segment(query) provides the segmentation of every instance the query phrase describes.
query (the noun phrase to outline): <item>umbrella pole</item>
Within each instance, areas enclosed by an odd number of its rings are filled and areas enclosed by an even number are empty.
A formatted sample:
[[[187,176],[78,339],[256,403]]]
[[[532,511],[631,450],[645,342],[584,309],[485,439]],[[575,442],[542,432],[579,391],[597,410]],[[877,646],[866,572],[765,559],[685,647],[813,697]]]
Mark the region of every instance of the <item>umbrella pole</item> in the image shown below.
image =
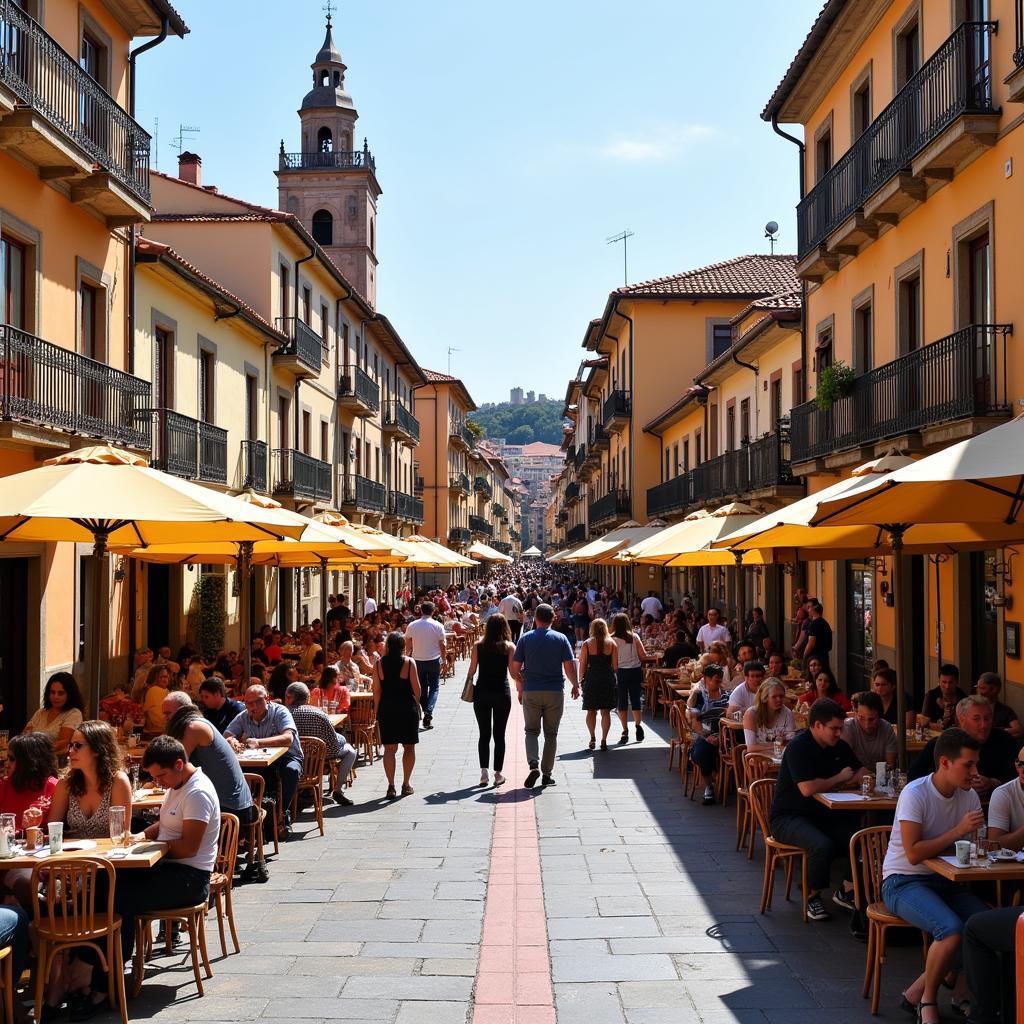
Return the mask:
[[[321,556],[320,561],[320,613],[321,627],[323,640],[326,641],[327,635],[327,626],[326,622],[327,612],[328,568],[328,559]]]
[[[240,641],[244,650],[244,665],[245,677],[244,688],[248,688],[252,674],[251,625],[250,592],[251,562],[253,547],[253,541],[244,541],[239,544],[237,560],[239,579],[239,603]]]
[[[908,633],[912,619],[909,608],[904,600],[905,571],[903,549],[903,526],[888,528],[891,537],[893,560],[893,579],[895,594],[895,635],[897,686],[896,690],[897,716],[898,763],[901,770],[907,771],[905,688],[913,670],[909,663],[912,647]]]
[[[109,591],[107,569],[108,531],[97,528],[94,532],[92,595],[92,635],[88,650],[88,682],[92,692],[87,691],[85,704],[90,716],[93,708],[98,708],[102,687],[103,648],[109,644]]]
[[[734,643],[739,643],[745,635],[745,593],[742,563],[743,557],[743,551],[736,551],[734,555],[735,561],[735,572],[737,631],[738,636],[734,639]]]

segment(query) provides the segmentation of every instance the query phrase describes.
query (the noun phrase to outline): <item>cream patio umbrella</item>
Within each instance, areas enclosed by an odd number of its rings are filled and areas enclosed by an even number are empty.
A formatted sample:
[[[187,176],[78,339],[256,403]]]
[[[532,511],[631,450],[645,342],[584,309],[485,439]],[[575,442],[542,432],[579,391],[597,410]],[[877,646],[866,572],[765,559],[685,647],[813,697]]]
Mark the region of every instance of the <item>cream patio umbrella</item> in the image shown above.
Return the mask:
[[[479,541],[474,543],[468,548],[467,553],[472,557],[484,561],[512,563],[515,559]]]
[[[30,470],[4,477],[0,495],[0,541],[19,541],[92,543],[94,556],[92,632],[87,650],[89,691],[87,701],[101,693],[101,648],[108,630],[109,600],[104,559],[111,545],[132,546],[188,540],[192,542],[278,540],[297,537],[303,529],[281,510],[261,508],[149,467],[142,457],[110,446],[94,446],[66,453]]]
[[[560,560],[592,564],[615,564],[612,558],[620,550],[649,538],[660,532],[661,527],[657,526],[642,527],[636,521],[629,521],[622,526],[583,544]]]
[[[524,559],[529,558],[544,558],[542,553],[536,546],[532,546],[523,551],[520,557]]]
[[[407,545],[415,552],[408,564],[418,569],[436,569],[477,567],[477,563],[471,559],[460,555],[441,545],[420,535],[413,535],[406,538],[402,538],[403,544]]]
[[[571,560],[576,551],[585,545],[585,541],[584,544],[579,544],[558,551],[554,553],[547,559],[549,563],[560,563]]]

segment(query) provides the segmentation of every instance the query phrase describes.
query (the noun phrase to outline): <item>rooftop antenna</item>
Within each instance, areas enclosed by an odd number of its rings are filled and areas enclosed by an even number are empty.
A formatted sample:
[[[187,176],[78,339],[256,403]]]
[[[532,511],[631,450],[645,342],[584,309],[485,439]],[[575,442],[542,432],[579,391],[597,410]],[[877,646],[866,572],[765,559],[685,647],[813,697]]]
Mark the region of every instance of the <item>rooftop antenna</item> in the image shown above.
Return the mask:
[[[634,233],[627,228],[618,234],[606,239],[606,244],[616,244],[622,241],[623,247],[624,269],[624,285],[628,285],[629,281],[628,274],[628,239],[634,237]]]
[[[447,351],[448,355],[448,375],[451,376],[451,361],[452,353],[462,351],[458,348],[454,347],[448,347]]]
[[[772,220],[765,225],[765,237],[770,241],[770,253],[773,255],[779,229],[778,223]]]
[[[154,117],[154,135],[153,140],[154,164],[156,169],[159,170],[159,117]]]
[[[170,144],[172,148],[176,149],[180,155],[184,151],[186,142],[185,136],[199,134],[201,130],[198,126],[190,126],[179,123],[179,132],[172,140]]]

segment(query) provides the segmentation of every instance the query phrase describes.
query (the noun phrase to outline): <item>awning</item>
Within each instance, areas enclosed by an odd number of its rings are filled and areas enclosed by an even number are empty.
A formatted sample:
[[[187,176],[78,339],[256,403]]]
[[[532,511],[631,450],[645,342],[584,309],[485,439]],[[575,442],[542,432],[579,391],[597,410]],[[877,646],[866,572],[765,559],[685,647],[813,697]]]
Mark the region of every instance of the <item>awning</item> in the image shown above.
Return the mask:
[[[483,561],[510,562],[514,561],[511,557],[481,542],[475,542],[467,549],[467,554]]]
[[[632,526],[613,530],[599,538],[586,543],[564,558],[565,561],[582,562],[593,564],[616,564],[613,556],[622,549],[639,543],[661,532],[662,527],[646,527]]]

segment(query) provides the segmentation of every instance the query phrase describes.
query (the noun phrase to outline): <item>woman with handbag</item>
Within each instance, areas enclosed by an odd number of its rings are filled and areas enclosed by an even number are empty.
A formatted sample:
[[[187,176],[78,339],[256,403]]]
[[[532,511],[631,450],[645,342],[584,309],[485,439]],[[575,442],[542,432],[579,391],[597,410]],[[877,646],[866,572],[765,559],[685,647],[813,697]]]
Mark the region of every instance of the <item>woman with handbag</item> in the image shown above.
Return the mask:
[[[505,754],[505,732],[511,709],[511,695],[509,683],[509,672],[516,647],[511,641],[511,631],[505,616],[500,613],[494,613],[486,620],[483,638],[472,648],[469,669],[462,696],[464,700],[472,702],[479,729],[478,751],[481,770],[480,785],[489,785],[488,765],[492,735],[494,743],[494,784],[500,787],[505,781],[502,771]]]
[[[618,647],[609,636],[607,622],[601,618],[596,618],[590,623],[588,640],[581,646],[579,658],[579,672],[582,680],[583,708],[586,713],[586,723],[590,734],[589,749],[594,750],[596,742],[595,731],[598,710],[600,711],[602,729],[601,750],[607,750],[607,740],[611,719],[610,711],[617,706],[616,671],[618,667]]]

